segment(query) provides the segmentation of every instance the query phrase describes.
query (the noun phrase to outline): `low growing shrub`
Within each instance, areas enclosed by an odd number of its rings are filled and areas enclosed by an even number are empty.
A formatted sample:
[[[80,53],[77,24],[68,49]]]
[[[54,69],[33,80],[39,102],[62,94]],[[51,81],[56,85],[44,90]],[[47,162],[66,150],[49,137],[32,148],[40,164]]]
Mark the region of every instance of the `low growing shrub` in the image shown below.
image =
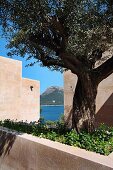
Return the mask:
[[[45,122],[44,120],[40,120],[38,124],[36,123],[32,123],[32,121],[29,125],[27,122],[15,122],[10,120],[6,120],[4,121],[0,121],[0,126],[6,127],[17,131],[35,135],[36,136],[43,138],[46,138],[51,140],[56,141],[73,146],[77,146],[84,149],[99,153],[105,155],[109,155],[112,151],[113,153],[113,127],[109,127],[103,124],[92,133],[90,134],[84,131],[79,134],[77,134],[74,130],[68,129],[65,126],[64,122],[60,121],[56,122]]]

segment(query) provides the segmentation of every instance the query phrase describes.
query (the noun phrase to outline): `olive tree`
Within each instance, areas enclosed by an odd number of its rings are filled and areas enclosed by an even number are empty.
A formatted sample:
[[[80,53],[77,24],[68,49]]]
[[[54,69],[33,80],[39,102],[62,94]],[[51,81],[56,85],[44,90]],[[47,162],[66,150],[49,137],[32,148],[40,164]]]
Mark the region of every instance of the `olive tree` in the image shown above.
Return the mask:
[[[113,0],[0,0],[0,23],[3,29],[3,34],[8,38],[9,42],[8,47],[10,51],[9,55],[13,55],[15,54],[23,57],[27,55],[28,60],[32,58],[35,59],[34,63],[29,63],[32,65],[38,62],[43,66],[45,66],[53,70],[65,71],[66,70],[71,70],[71,72],[77,75],[78,79],[74,94],[73,101],[73,106],[71,114],[72,114],[71,118],[72,128],[76,129],[79,133],[81,129],[85,129],[89,132],[92,132],[95,128],[95,102],[99,83],[113,73],[113,57],[108,58],[108,55],[105,61],[101,62],[103,60],[103,56],[104,52],[112,47],[113,43]],[[96,65],[97,61],[100,61],[100,65]]]

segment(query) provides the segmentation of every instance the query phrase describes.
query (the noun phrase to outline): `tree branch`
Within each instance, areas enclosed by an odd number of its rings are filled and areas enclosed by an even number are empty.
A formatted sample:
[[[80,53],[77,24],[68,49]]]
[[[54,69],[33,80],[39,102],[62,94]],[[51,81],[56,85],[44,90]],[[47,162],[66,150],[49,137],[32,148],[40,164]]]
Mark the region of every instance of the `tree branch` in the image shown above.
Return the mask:
[[[80,67],[82,64],[80,60],[79,60],[77,56],[73,56],[75,55],[71,54],[71,51],[70,53],[65,52],[60,54],[60,58],[65,61],[66,59],[68,61],[79,68],[80,68]]]
[[[64,68],[65,68],[65,65],[60,61],[56,59],[54,59],[48,56],[45,56],[45,54],[41,54],[43,55],[40,55],[40,60],[43,64],[45,66],[58,66]]]
[[[32,32],[29,36],[28,39],[33,42],[36,43],[41,44],[39,45],[45,46],[50,49],[56,52],[57,53],[61,53],[59,52],[64,51],[66,46],[67,40],[68,39],[63,25],[59,20],[57,16],[52,16],[47,22],[46,20],[46,24],[44,23],[43,22],[43,27],[41,32],[38,33],[38,32],[34,34]]]
[[[102,58],[102,54],[104,51],[98,48],[99,49],[97,49],[91,52],[93,53],[89,56],[88,61],[90,65],[90,68],[94,68],[96,61],[100,60]]]
[[[113,56],[101,65],[95,69],[94,68],[94,73],[95,73],[97,78],[97,82],[99,83],[104,79],[108,77],[109,75],[113,73]]]
[[[55,32],[61,36],[62,37],[62,41],[61,48],[64,50],[66,47],[66,45],[68,41],[68,35],[66,30],[65,32],[65,29],[61,20],[61,19],[56,16],[53,16],[50,22],[50,26],[52,30],[53,28],[53,32]]]
[[[72,63],[74,62],[71,62],[67,59],[64,60],[65,68],[66,68],[70,70],[71,70],[71,72],[77,75],[79,74],[78,67],[75,67],[77,66]]]
[[[49,37],[49,36],[45,38],[43,37],[43,33],[41,34],[42,33],[35,35],[34,34],[30,34],[29,37],[29,41],[30,41],[37,44],[37,43],[43,46],[45,46],[50,49],[56,52],[58,49],[56,45],[55,46],[54,41],[53,43],[51,37]]]
[[[50,20],[50,24],[53,28],[55,30],[62,36],[65,35],[64,29],[63,26],[56,15],[52,16],[52,19]]]
[[[78,75],[78,69],[76,68],[79,68],[75,66],[77,65],[74,65],[72,61],[70,61],[67,59],[63,60],[63,63],[62,60],[58,60],[48,56],[45,56],[45,54],[41,54],[40,56],[40,60],[43,64],[45,66],[58,66],[64,68],[70,69],[73,73]]]
[[[77,57],[72,54],[70,53],[72,52],[69,53],[61,51],[60,50],[61,49],[57,47],[55,43],[54,45],[54,41],[52,42],[51,36],[50,38],[48,37],[49,38],[45,37],[47,38],[42,38],[43,36],[39,34],[36,35],[33,34],[29,35],[29,39],[31,42],[38,43],[41,45],[45,46],[50,49],[56,52],[58,52],[59,50],[59,52],[58,56],[62,59],[61,60],[65,61],[66,59],[66,64],[68,59],[69,63],[73,64],[74,65],[75,65],[80,68],[81,63]],[[71,69],[70,67],[69,69]]]

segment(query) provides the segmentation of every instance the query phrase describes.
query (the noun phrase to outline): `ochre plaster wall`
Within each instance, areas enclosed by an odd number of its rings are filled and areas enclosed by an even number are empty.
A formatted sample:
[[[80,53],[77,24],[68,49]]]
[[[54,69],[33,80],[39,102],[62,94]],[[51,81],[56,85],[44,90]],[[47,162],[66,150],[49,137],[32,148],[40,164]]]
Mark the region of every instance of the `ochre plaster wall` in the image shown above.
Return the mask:
[[[104,123],[109,125],[113,125],[113,74],[112,74],[104,80],[99,84],[97,96],[96,101],[96,120],[97,124]],[[72,106],[72,103],[74,91],[76,84],[77,80],[77,76],[71,73],[71,71],[68,71],[64,73],[64,99],[65,117],[68,117],[70,110]]]
[[[40,112],[40,85],[39,81],[36,81],[28,79],[22,79],[22,64],[20,61],[16,60],[14,60],[3,57],[0,56],[0,120],[8,119],[26,120],[31,121],[38,120],[40,116],[39,114]],[[33,86],[32,92],[30,86]]]
[[[22,89],[21,104],[20,112],[22,119],[24,119],[25,120],[27,116],[27,120],[29,121],[33,119],[35,120],[39,119],[40,115],[39,116],[40,108],[40,90],[39,92],[40,87],[40,83],[34,80],[30,80],[30,79],[23,78],[22,81]]]

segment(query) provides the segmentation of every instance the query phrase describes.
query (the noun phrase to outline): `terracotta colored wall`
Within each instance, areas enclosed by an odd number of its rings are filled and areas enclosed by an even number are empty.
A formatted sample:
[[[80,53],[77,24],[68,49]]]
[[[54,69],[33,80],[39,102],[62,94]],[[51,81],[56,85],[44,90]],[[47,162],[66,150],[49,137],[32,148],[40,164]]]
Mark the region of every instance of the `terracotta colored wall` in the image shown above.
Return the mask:
[[[20,103],[21,85],[22,80],[21,76],[22,68],[21,62],[19,61],[14,60],[1,57],[0,58],[0,119],[4,119],[9,118],[14,119],[18,118],[18,115]]]
[[[111,75],[100,83],[98,89],[98,94],[96,100],[96,120],[100,125],[100,123],[104,123],[109,125],[113,125],[113,74]],[[72,102],[74,91],[76,84],[77,80],[77,76],[73,74],[69,71],[68,71],[64,73],[64,98],[65,112],[65,116],[67,117],[71,108],[72,104]]]
[[[77,81],[77,76],[73,74],[69,71],[68,71],[64,73],[64,114],[66,118],[67,118],[70,111],[72,107],[72,103],[73,97],[74,92]]]
[[[40,102],[39,104],[40,92],[40,85],[38,81],[31,80],[27,79],[22,79],[22,63],[19,61],[6,58],[0,56],[0,119],[4,120],[5,119],[11,119],[26,120],[31,121],[36,120],[39,118]],[[30,86],[34,86],[34,88],[35,90],[31,92]]]
[[[46,139],[40,138],[25,134],[18,134],[14,132],[12,133],[8,131],[5,129],[4,131],[0,130],[0,170],[113,170],[113,153],[108,156],[105,156],[91,152],[75,147],[69,146],[56,142],[51,141]]]
[[[39,119],[40,115],[39,116],[40,108],[40,90],[39,92],[40,87],[40,83],[37,81],[29,79],[23,78],[22,81],[22,91],[21,104],[21,108],[20,113],[22,118],[23,118],[25,121],[27,117],[28,122],[29,121],[33,119],[35,120]],[[33,87],[32,89],[30,88]]]
[[[104,123],[110,125],[112,125],[113,127],[113,74],[111,75],[107,78],[101,82],[98,88],[98,92],[96,102],[97,107],[96,108],[97,113],[96,118],[97,122],[100,123]]]

